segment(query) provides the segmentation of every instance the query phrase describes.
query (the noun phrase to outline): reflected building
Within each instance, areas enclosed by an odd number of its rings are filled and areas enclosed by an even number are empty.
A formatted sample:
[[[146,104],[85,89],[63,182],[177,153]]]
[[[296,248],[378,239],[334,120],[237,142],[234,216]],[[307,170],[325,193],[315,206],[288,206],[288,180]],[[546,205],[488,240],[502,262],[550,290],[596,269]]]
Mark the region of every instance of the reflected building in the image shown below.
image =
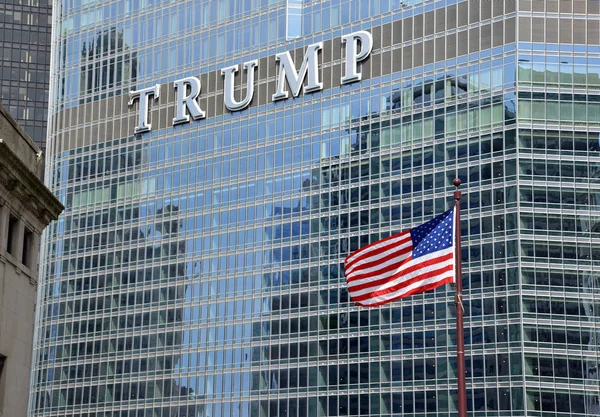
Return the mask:
[[[596,2],[445,1],[322,1],[262,0],[171,3],[126,0],[89,5],[58,1],[57,19],[65,29],[55,33],[56,66],[51,101],[51,127],[47,182],[67,208],[61,219],[49,227],[45,235],[30,404],[30,416],[165,417],[455,416],[456,412],[456,336],[452,287],[448,286],[375,309],[359,309],[348,299],[342,264],[348,252],[429,219],[451,206],[452,179],[463,179],[463,270],[468,408],[473,416],[598,416],[600,400],[598,361],[600,348],[598,167],[600,163],[600,12]],[[318,67],[323,90],[272,102],[279,69],[274,54],[290,51],[298,67],[307,46],[323,40]],[[222,68],[258,59],[254,99],[246,110],[231,112],[224,107]],[[363,80],[341,86],[340,77],[345,70],[342,35],[366,29],[373,36],[373,52],[358,65]],[[207,117],[174,126],[174,80],[197,75],[203,87],[197,101]],[[129,106],[125,92],[159,84],[161,97],[150,100],[150,131],[134,134],[140,105]]]
[[[135,52],[130,52],[128,46],[124,41],[124,32],[114,27],[110,27],[99,32],[95,38],[82,42],[79,91],[88,95],[87,101],[96,100],[127,93],[119,88],[125,84],[130,88],[134,89],[137,76],[137,60]],[[82,97],[81,105],[85,101]]]
[[[80,190],[72,195],[69,205],[81,207],[98,205],[115,195],[121,203],[93,214],[71,215],[62,233],[64,237],[61,253],[63,260],[58,267],[62,278],[44,297],[63,298],[65,302],[55,303],[45,313],[55,317],[61,315],[79,317],[76,322],[60,323],[43,337],[60,343],[66,340],[81,339],[90,341],[69,343],[47,350],[44,359],[48,363],[64,363],[49,372],[39,399],[44,406],[53,403],[93,405],[124,401],[147,402],[159,398],[166,402],[152,410],[158,415],[184,417],[196,415],[196,404],[189,407],[170,402],[171,398],[195,398],[195,389],[180,375],[183,365],[180,350],[189,332],[185,332],[183,300],[190,287],[186,279],[190,274],[185,260],[185,242],[180,234],[183,224],[178,217],[179,207],[176,202],[141,209],[139,205],[124,201],[125,196],[144,186],[145,182],[134,175],[114,186],[102,181],[107,174],[97,166],[111,168],[139,166],[144,159],[139,147],[133,147],[127,156],[104,154],[102,159],[69,164],[66,170],[68,177],[85,177],[108,185],[91,190]],[[113,376],[111,383],[99,387],[95,384],[64,390],[49,389],[57,382],[66,379],[81,379],[96,381],[107,376]],[[141,380],[134,378],[141,373],[155,374],[154,378]],[[114,248],[109,256],[98,252],[99,248]],[[145,329],[151,326],[163,330],[149,334]],[[143,217],[149,220],[141,227],[135,220]],[[119,230],[108,230],[108,224],[120,224]],[[79,356],[89,357],[89,361],[72,361]],[[121,291],[125,288],[145,288],[141,291]],[[99,296],[81,298],[81,294],[103,294]],[[102,338],[91,339],[96,334],[104,334]],[[152,305],[157,307],[153,312],[147,309]],[[141,351],[154,354],[139,356]],[[75,271],[84,272],[78,277]]]

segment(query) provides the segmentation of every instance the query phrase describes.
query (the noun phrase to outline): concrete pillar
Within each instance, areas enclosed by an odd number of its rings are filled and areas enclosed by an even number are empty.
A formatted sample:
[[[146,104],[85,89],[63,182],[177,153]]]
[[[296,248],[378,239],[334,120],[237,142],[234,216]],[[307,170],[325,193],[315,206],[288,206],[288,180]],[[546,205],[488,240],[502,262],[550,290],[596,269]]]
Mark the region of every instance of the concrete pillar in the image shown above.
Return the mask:
[[[34,230],[33,237],[30,250],[31,261],[29,266],[31,271],[32,276],[37,280],[38,272],[38,264],[40,245],[40,236],[38,232]]]
[[[6,247],[8,235],[9,209],[3,200],[0,200],[0,252],[6,251],[7,247]]]

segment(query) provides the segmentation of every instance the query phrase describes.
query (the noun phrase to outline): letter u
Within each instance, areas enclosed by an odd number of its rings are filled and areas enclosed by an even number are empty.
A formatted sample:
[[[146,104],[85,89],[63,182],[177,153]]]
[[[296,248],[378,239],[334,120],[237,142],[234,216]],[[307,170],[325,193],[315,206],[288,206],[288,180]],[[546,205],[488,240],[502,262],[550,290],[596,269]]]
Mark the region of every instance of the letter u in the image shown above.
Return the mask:
[[[247,72],[247,87],[246,96],[239,102],[235,100],[234,93],[234,79],[238,69],[238,64],[220,70],[223,76],[224,74],[224,102],[226,107],[231,111],[237,111],[242,110],[250,104],[253,98],[254,92],[254,85],[255,73],[254,69],[258,66],[258,60],[253,60],[243,64]]]

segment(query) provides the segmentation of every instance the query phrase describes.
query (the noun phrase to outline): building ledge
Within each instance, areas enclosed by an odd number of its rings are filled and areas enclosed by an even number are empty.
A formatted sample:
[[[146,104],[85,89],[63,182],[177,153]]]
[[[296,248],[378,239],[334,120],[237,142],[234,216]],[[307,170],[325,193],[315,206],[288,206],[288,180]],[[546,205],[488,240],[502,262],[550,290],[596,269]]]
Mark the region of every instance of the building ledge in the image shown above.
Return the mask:
[[[6,190],[7,194],[5,198],[11,196],[13,200],[18,200],[26,210],[32,212],[43,225],[42,228],[49,224],[51,220],[56,220],[65,207],[60,202],[44,184],[38,176],[26,166],[5,142],[0,137],[0,185]],[[1,200],[0,205],[4,205]]]

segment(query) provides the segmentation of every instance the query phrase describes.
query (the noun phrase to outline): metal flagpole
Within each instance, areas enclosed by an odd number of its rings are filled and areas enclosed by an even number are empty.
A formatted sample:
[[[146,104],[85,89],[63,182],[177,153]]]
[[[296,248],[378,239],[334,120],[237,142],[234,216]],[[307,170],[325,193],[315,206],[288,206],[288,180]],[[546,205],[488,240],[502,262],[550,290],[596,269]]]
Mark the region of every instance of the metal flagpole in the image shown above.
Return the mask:
[[[462,195],[461,191],[458,189],[461,184],[460,179],[455,179],[452,184],[457,188],[454,192],[455,208],[455,214],[456,218],[455,225],[456,229],[455,240],[456,251],[455,256],[455,295],[456,317],[456,332],[457,354],[458,390],[458,417],[467,417],[466,386],[466,379],[464,349],[464,308],[462,302],[462,276],[461,253],[461,239],[460,216],[460,202]]]

